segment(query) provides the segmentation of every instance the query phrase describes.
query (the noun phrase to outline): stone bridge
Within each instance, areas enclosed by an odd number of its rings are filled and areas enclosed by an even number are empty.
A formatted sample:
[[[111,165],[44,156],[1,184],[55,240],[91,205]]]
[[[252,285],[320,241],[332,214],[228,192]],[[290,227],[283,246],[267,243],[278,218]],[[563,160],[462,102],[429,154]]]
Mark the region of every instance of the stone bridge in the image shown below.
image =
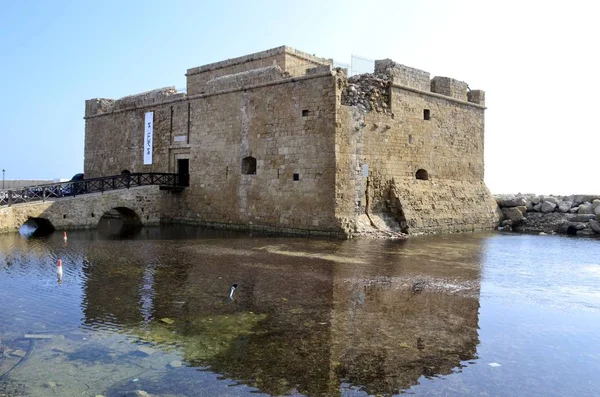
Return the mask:
[[[159,190],[159,186],[145,186],[88,194],[72,197],[58,198],[0,207],[0,233],[4,232],[17,231],[26,222],[31,219],[38,220],[43,223],[49,222],[56,229],[95,228],[103,215],[116,210],[126,223],[149,225],[159,224],[163,202],[169,193]]]

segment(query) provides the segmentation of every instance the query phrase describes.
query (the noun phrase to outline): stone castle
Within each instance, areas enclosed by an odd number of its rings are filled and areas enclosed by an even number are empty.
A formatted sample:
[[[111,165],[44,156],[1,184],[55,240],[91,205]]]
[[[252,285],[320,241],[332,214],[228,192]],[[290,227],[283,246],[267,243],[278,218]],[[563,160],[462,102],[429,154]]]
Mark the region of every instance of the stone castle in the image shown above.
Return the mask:
[[[272,49],[187,70],[187,93],[180,93],[174,88],[165,88],[119,99],[93,99],[86,101],[85,154],[84,171],[87,178],[131,172],[174,172],[189,181],[189,187],[178,193],[163,192],[161,221],[298,233],[348,236],[365,232],[404,233],[412,234],[469,231],[496,228],[498,220],[497,206],[484,183],[484,91],[469,90],[466,83],[447,77],[431,77],[427,72],[398,64],[388,59],[375,61],[375,73],[348,77],[345,69],[333,68],[333,61],[282,46]]]

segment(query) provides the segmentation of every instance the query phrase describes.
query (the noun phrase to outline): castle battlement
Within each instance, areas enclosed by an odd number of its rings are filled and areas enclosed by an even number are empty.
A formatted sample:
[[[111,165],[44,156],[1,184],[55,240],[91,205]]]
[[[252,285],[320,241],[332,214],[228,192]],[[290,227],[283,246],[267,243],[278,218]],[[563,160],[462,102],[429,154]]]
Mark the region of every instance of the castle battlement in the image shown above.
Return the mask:
[[[306,74],[307,70],[315,67],[333,64],[333,60],[314,56],[287,46],[281,46],[275,48],[243,56],[188,69],[186,74],[187,78],[187,91],[188,95],[195,95],[207,92],[207,83],[223,76],[230,75],[238,75],[242,73],[274,66],[280,67],[281,71],[291,76],[302,76]]]
[[[190,185],[182,193],[165,197],[164,218],[172,221],[321,234],[348,235],[364,230],[371,225],[409,233],[430,233],[494,228],[497,218],[492,199],[484,183],[484,91],[471,91],[465,82],[446,77],[431,77],[428,72],[396,63],[390,59],[376,60],[374,72],[347,77],[347,70],[332,67],[334,61],[282,46],[273,49],[188,69],[186,94],[167,87],[117,99],[96,98],[86,101],[86,130],[84,171],[87,178],[124,172],[178,172]],[[154,123],[145,123],[151,116]]]
[[[153,90],[133,95],[127,96],[118,99],[96,98],[85,101],[85,117],[95,116],[131,108],[142,108],[158,104],[167,101],[172,101],[176,99],[182,99],[186,97],[186,93],[179,93],[175,87],[171,86]]]
[[[481,90],[470,90],[467,83],[462,81],[447,77],[437,76],[430,78],[430,73],[422,70],[399,64],[390,59],[375,60],[375,74],[384,74],[390,76],[393,84],[404,86],[420,90],[426,92],[430,92],[450,97],[461,101],[474,103],[481,105],[485,105],[485,93]]]

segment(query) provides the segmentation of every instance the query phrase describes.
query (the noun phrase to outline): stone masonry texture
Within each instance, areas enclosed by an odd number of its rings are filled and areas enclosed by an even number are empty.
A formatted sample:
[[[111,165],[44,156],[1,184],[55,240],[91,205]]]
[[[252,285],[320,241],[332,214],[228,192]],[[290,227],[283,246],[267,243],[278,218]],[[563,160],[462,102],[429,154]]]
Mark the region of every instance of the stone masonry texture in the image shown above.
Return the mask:
[[[142,225],[156,225],[160,223],[162,211],[166,207],[169,196],[167,192],[159,190],[159,186],[146,186],[128,189],[108,191],[103,193],[88,194],[75,197],[48,200],[0,207],[0,233],[16,231],[30,218],[45,218],[58,230],[77,228],[95,228],[102,215],[115,208],[126,208],[134,213]]]
[[[160,220],[219,226],[347,236],[361,232],[360,216],[380,216],[390,229],[410,234],[467,231],[495,228],[498,221],[495,202],[484,184],[484,91],[469,91],[466,83],[444,77],[429,78],[429,73],[385,60],[376,62],[375,76],[353,82],[353,88],[378,106],[354,106],[342,97],[349,98],[347,71],[332,68],[332,61],[283,46],[258,53],[187,70],[187,94],[169,87],[119,99],[93,99],[86,101],[85,151],[84,170],[86,178],[118,174],[125,170],[133,172],[178,172],[179,160],[189,161],[190,186],[182,192],[161,197]],[[154,111],[153,164],[143,165],[144,115]],[[368,86],[374,81],[380,82],[375,91]],[[249,164],[256,164],[254,169],[244,168]]]

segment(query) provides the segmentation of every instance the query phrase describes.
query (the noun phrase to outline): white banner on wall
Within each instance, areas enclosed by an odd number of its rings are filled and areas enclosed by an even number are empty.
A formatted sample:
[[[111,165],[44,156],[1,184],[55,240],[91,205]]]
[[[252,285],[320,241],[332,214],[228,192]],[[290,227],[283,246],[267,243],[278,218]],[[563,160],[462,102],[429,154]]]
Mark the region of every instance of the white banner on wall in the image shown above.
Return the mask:
[[[153,112],[145,112],[144,135],[144,165],[152,164],[153,139]]]

